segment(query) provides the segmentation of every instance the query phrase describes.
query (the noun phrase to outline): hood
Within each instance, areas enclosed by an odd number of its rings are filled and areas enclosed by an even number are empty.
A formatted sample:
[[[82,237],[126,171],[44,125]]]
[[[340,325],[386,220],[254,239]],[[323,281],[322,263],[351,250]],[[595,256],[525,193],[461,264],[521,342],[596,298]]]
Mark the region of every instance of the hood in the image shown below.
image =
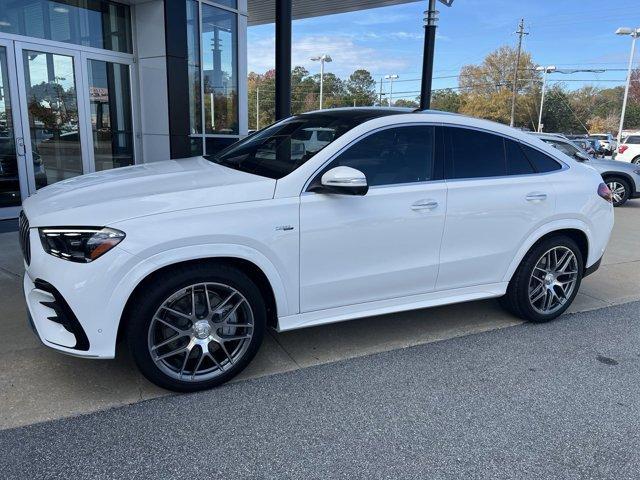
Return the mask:
[[[591,158],[589,162],[592,166],[596,168],[601,173],[610,171],[613,172],[625,172],[629,174],[634,173],[639,169],[638,165],[633,164],[625,162],[615,160],[611,160]]]
[[[273,198],[276,180],[238,171],[212,163],[200,157],[186,159],[164,161],[88,174],[59,182],[44,188],[25,200],[23,208],[32,226],[106,226],[121,221],[137,217],[178,210],[267,199]]]

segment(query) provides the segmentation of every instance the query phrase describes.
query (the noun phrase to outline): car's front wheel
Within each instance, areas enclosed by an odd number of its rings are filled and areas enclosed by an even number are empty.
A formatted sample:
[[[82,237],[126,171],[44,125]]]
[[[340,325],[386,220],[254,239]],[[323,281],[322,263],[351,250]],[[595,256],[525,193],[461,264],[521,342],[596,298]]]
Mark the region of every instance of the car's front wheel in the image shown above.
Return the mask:
[[[241,271],[230,266],[205,264],[178,267],[154,277],[152,281],[145,284],[135,298],[129,317],[127,332],[129,346],[136,363],[142,373],[151,381],[161,387],[181,392],[202,390],[222,384],[232,378],[244,369],[255,355],[262,341],[266,323],[266,306],[258,287]]]
[[[584,267],[584,262],[581,251],[573,239],[564,235],[547,238],[535,245],[525,256],[510,282],[505,296],[501,298],[502,305],[512,313],[526,320],[534,322],[546,322],[556,318],[567,310],[577,295],[583,275]]]

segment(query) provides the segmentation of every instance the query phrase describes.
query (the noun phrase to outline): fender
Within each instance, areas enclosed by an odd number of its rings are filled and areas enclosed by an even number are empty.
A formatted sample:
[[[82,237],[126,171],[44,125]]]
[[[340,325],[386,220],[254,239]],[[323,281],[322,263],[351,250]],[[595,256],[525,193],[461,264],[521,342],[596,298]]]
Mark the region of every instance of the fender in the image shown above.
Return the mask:
[[[552,221],[541,226],[527,234],[525,242],[521,245],[503,278],[503,282],[509,282],[523,258],[533,245],[544,236],[552,232],[565,229],[573,229],[582,231],[586,235],[588,245],[590,246],[592,242],[591,228],[583,220],[572,218],[566,218]],[[587,258],[585,261],[585,268],[589,266],[598,259]],[[589,247],[589,257],[593,255],[592,249]]]
[[[261,253],[253,248],[237,244],[200,244],[170,249],[141,260],[138,264],[131,268],[115,287],[108,301],[108,311],[113,313],[111,318],[121,318],[125,305],[134,289],[149,275],[161,268],[182,262],[201,259],[226,257],[247,260],[260,268],[267,278],[273,291],[279,316],[292,314],[297,312],[291,311],[286,288],[278,271],[271,261]]]

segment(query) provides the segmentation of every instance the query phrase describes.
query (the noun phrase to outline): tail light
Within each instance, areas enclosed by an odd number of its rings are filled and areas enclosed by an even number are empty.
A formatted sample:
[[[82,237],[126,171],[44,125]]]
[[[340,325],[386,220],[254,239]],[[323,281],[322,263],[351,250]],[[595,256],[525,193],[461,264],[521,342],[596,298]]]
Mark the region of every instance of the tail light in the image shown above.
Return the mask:
[[[623,154],[628,148],[628,146],[626,145],[620,145],[618,149],[618,153],[621,154]]]
[[[598,195],[605,200],[611,203],[613,202],[613,198],[612,193],[609,187],[604,183],[600,183],[597,191]]]

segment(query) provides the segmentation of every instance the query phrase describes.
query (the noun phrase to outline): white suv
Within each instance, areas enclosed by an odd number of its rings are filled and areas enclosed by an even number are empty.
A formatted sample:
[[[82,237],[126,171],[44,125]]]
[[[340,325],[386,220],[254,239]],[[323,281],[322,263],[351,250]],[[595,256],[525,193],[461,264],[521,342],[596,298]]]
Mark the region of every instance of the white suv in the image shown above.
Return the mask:
[[[141,373],[160,386],[180,391],[208,388],[228,380],[244,368],[256,354],[267,326],[281,331],[380,314],[501,296],[503,305],[519,317],[536,322],[549,321],[565,311],[576,296],[583,277],[598,268],[613,225],[611,194],[597,172],[528,134],[492,122],[435,112],[412,113],[402,109],[330,109],[296,116],[262,130],[211,157],[158,162],[76,177],[45,188],[25,201],[20,220],[20,238],[25,260],[24,291],[32,324],[43,344],[65,353],[92,358],[114,358],[117,338],[126,339]],[[292,139],[307,129],[332,129],[334,138],[321,151],[291,154]]]
[[[627,137],[622,144],[618,147],[617,154],[614,160],[628,162],[635,164],[640,165],[640,134],[632,134]]]

